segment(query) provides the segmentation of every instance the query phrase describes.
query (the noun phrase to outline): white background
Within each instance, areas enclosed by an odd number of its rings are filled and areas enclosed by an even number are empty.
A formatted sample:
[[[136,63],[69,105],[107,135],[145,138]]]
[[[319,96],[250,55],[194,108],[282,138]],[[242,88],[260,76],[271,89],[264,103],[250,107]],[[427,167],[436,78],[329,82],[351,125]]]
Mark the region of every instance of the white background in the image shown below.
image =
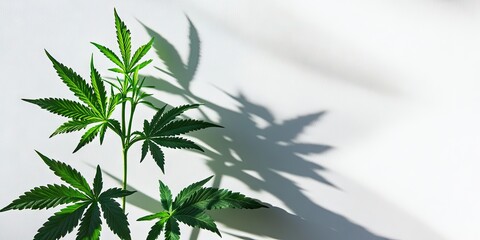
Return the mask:
[[[166,151],[166,175],[162,174],[150,157],[139,165],[139,145],[130,152],[129,184],[139,192],[127,205],[133,239],[145,239],[151,223],[132,221],[158,208],[158,179],[167,182],[175,193],[188,184],[214,174],[221,186],[242,192],[272,205],[271,209],[215,212],[224,239],[460,239],[480,239],[479,148],[480,124],[480,8],[475,0],[428,0],[394,1],[390,0],[294,1],[253,0],[231,1],[82,1],[12,1],[0,0],[0,62],[1,70],[0,119],[1,186],[0,203],[3,207],[22,193],[36,186],[60,182],[36,155],[33,149],[74,166],[92,180],[97,163],[113,177],[120,177],[122,169],[119,141],[110,132],[101,148],[96,140],[75,154],[71,154],[81,134],[62,135],[47,139],[51,132],[64,120],[19,99],[23,98],[60,97],[74,98],[55,73],[42,49],[47,49],[52,55],[87,78],[91,53],[103,76],[114,76],[105,70],[111,66],[89,42],[94,41],[115,48],[113,13],[114,6],[132,31],[134,49],[151,39],[144,26],[162,35],[177,48],[183,58],[187,59],[189,48],[187,14],[199,31],[202,53],[199,67],[190,89],[194,96],[212,103],[202,107],[213,120],[220,121],[226,128],[206,130],[202,145],[217,152],[209,157],[196,152]],[[0,214],[0,239],[30,239],[54,210],[41,211],[11,211]],[[185,103],[184,98],[153,90],[154,97],[174,105]],[[151,66],[145,71],[146,75],[174,82]],[[143,107],[136,120],[152,117],[153,111]],[[216,235],[202,230],[197,239],[218,239]],[[119,186],[114,178],[104,175],[105,187]],[[115,239],[105,223],[102,232],[103,239]],[[192,239],[190,229],[182,226],[182,239]],[[152,50],[153,66],[165,68]],[[75,239],[74,232],[66,238]],[[193,111],[190,116],[201,116]]]

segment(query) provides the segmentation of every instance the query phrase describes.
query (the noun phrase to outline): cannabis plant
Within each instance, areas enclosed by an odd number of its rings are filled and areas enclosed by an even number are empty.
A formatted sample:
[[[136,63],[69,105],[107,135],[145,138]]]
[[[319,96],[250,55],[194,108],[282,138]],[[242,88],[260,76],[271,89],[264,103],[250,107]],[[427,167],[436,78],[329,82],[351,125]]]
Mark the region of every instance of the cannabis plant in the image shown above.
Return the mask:
[[[103,185],[101,169],[98,165],[95,177],[93,181],[93,188],[90,187],[84,177],[76,170],[64,163],[49,158],[38,152],[37,153],[55,174],[70,186],[54,184],[38,187],[26,192],[0,211],[16,209],[20,210],[25,209],[47,209],[62,204],[75,203],[62,209],[54,214],[38,231],[33,239],[58,239],[70,232],[77,226],[81,217],[81,221],[77,235],[77,239],[99,239],[101,230],[100,205],[105,219],[110,229],[117,235],[123,239],[130,239],[130,231],[128,227],[127,217],[117,202],[113,200],[114,198],[125,197],[135,192],[124,190],[117,188],[111,188],[102,192]]]
[[[159,181],[159,188],[161,200],[161,204],[165,211],[163,211],[137,219],[140,221],[151,220],[157,220],[151,229],[146,240],[152,240],[157,239],[163,229],[165,229],[165,239],[180,239],[180,234],[178,224],[179,221],[193,227],[199,227],[221,235],[214,221],[204,210],[208,210],[230,208],[241,208],[252,209],[266,207],[255,200],[247,197],[239,193],[235,193],[225,189],[207,188],[202,186],[214,176],[212,176],[200,181],[192,184],[180,191],[173,201],[171,192],[168,186]]]
[[[80,173],[65,163],[51,159],[37,152],[50,169],[68,185],[52,184],[35,188],[26,192],[0,211],[31,209],[48,209],[63,204],[70,204],[54,214],[38,231],[34,238],[40,240],[60,239],[79,225],[76,239],[99,239],[102,225],[101,214],[109,227],[120,239],[131,239],[126,213],[126,197],[135,193],[127,190],[128,162],[128,151],[137,143],[141,143],[141,163],[149,152],[160,169],[165,172],[165,158],[162,148],[191,149],[203,151],[201,147],[194,142],[183,137],[186,133],[219,126],[209,122],[188,118],[182,115],[187,110],[199,108],[200,104],[192,104],[175,107],[163,106],[158,108],[147,99],[150,95],[145,92],[144,79],[139,79],[139,71],[149,65],[153,60],[142,60],[152,47],[153,39],[138,48],[132,55],[130,31],[114,10],[116,36],[120,55],[100,44],[91,42],[98,50],[115,65],[108,70],[118,75],[113,80],[103,78],[95,67],[92,54],[90,61],[90,84],[72,69],[57,61],[49,52],[45,51],[59,77],[77,99],[73,100],[60,98],[22,99],[52,113],[69,119],[60,125],[50,136],[85,130],[73,152],[77,152],[97,137],[102,145],[107,129],[117,135],[121,141],[123,176],[123,188],[111,188],[102,192],[103,185],[101,167],[97,166],[92,188]],[[148,234],[147,239],[157,239],[163,229],[167,240],[180,239],[179,221],[194,227],[206,229],[221,235],[213,220],[204,210],[231,208],[241,208],[254,209],[266,206],[253,199],[229,190],[203,187],[210,177],[182,190],[173,201],[169,188],[160,181],[161,205],[164,211],[143,217],[138,220],[149,220],[158,219]],[[150,121],[144,120],[142,129],[136,130],[132,129],[136,109],[141,104],[154,108],[156,112]],[[120,119],[114,119],[113,114],[119,106],[121,110]],[[116,202],[114,198],[122,198],[122,205]]]

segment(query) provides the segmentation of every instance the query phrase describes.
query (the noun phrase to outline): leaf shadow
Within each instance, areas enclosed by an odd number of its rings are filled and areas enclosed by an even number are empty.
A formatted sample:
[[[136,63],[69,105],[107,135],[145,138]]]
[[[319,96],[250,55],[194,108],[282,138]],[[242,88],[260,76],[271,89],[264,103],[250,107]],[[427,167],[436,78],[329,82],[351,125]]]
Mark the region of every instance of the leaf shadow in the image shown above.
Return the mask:
[[[200,57],[200,42],[197,31],[192,22],[188,19],[190,30],[190,49],[186,65],[174,46],[158,33],[142,24],[150,36],[154,38],[153,46],[159,59],[163,61],[167,69],[158,69],[165,74],[165,78],[145,76],[145,85],[151,86],[156,90],[184,98],[188,102],[203,103],[202,109],[207,109],[216,113],[220,118],[216,123],[225,127],[218,137],[218,130],[213,133],[207,131],[191,134],[213,149],[206,148],[203,154],[207,165],[215,175],[213,186],[220,187],[224,177],[231,177],[240,181],[254,191],[263,191],[273,195],[292,211],[291,213],[274,206],[269,208],[250,211],[226,210],[218,212],[212,211],[212,216],[221,223],[233,229],[253,235],[278,239],[312,239],[312,235],[319,239],[331,240],[344,239],[372,240],[387,239],[374,233],[342,216],[322,207],[310,199],[295,182],[285,177],[284,173],[291,175],[308,178],[342,191],[320,174],[328,170],[318,163],[308,160],[305,156],[325,153],[333,147],[325,144],[301,142],[297,139],[310,126],[317,123],[327,114],[324,110],[284,120],[277,119],[266,106],[252,101],[241,93],[233,94],[221,91],[237,103],[238,110],[232,110],[194,94],[190,88]],[[157,212],[160,202],[138,191],[134,197],[130,197],[126,200],[131,204],[151,212]],[[195,230],[190,237],[190,240],[198,239],[199,231]],[[212,121],[204,111],[200,110],[204,119]],[[254,239],[247,237],[224,232],[242,239]],[[152,97],[153,104],[163,104],[161,101]],[[175,84],[165,79],[174,78]],[[261,127],[258,123],[259,120],[263,123]],[[109,175],[120,182],[117,177]]]

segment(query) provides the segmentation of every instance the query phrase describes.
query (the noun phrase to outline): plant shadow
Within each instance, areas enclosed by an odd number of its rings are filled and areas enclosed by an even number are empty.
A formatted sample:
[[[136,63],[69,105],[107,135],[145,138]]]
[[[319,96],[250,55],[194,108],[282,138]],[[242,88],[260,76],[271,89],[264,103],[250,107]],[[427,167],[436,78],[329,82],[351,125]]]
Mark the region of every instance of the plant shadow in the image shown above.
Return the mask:
[[[166,70],[158,68],[165,76],[164,78],[145,76],[145,85],[151,86],[156,90],[169,93],[183,98],[190,103],[204,103],[200,111],[204,119],[212,121],[203,109],[207,109],[217,114],[219,118],[216,123],[225,127],[219,136],[216,130],[214,134],[207,131],[191,135],[209,146],[203,153],[208,166],[215,175],[213,186],[220,187],[223,177],[230,177],[242,182],[252,190],[267,192],[282,202],[292,213],[274,206],[267,209],[260,209],[252,211],[226,210],[210,213],[217,221],[233,229],[256,236],[277,239],[322,239],[326,240],[341,239],[375,240],[386,239],[373,233],[342,216],[326,209],[311,200],[296,183],[285,177],[285,174],[311,179],[341,191],[320,174],[327,170],[319,164],[306,159],[307,155],[322,154],[333,147],[323,144],[301,142],[297,139],[307,128],[325,116],[325,110],[281,121],[276,118],[268,108],[249,99],[242,93],[235,94],[223,93],[236,102],[238,110],[231,110],[194,94],[190,89],[200,58],[200,40],[196,29],[192,22],[188,20],[190,28],[189,35],[190,43],[188,60],[184,63],[175,47],[158,33],[144,25],[149,35],[154,38],[153,46],[159,59],[163,61]],[[156,212],[161,209],[159,201],[152,198],[141,192],[138,192],[127,199],[129,203],[150,212]],[[252,238],[228,232],[223,233],[242,239],[251,240]],[[150,96],[149,100],[158,106],[163,106],[163,102]],[[193,230],[190,240],[198,239],[199,231]],[[172,78],[176,85],[166,80]],[[120,182],[121,180],[109,174],[113,178]]]

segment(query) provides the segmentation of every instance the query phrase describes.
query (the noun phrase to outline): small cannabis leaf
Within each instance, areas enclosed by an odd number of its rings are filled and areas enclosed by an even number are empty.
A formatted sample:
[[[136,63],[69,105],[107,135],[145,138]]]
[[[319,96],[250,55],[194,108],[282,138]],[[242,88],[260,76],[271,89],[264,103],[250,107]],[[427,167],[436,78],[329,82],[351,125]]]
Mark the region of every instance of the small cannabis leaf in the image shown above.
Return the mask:
[[[149,123],[147,120],[144,121],[143,132],[134,132],[137,136],[134,141],[138,141],[143,140],[141,162],[144,158],[149,150],[153,158],[162,171],[164,171],[164,155],[160,147],[161,146],[171,148],[196,149],[200,151],[204,150],[192,141],[178,136],[178,135],[211,127],[221,127],[221,126],[211,123],[199,120],[189,119],[182,119],[174,121],[176,117],[177,117],[185,111],[190,109],[197,108],[201,105],[197,104],[192,104],[190,105],[185,105],[173,108],[170,110],[165,112],[166,105],[158,110]]]
[[[180,233],[178,221],[188,225],[192,227],[196,227],[205,229],[221,235],[214,221],[204,210],[232,208],[243,209],[254,209],[268,206],[260,203],[256,200],[245,196],[239,193],[224,189],[220,189],[207,187],[202,186],[214,176],[212,176],[200,181],[192,184],[184,189],[172,201],[172,195],[168,186],[159,181],[160,185],[159,189],[162,207],[166,210],[161,212],[139,218],[138,221],[157,220],[148,234],[147,240],[154,240],[158,238],[162,231],[165,231],[165,240],[176,240],[180,239]]]
[[[38,152],[37,153],[55,174],[70,186],[60,185],[55,184],[38,187],[26,192],[7,206],[0,210],[2,212],[15,209],[19,210],[26,209],[48,209],[63,204],[74,203],[57,212],[46,221],[34,237],[34,240],[55,240],[63,237],[72,231],[81,222],[77,234],[76,240],[98,240],[100,236],[102,222],[100,217],[102,212],[107,224],[112,231],[122,239],[131,240],[127,219],[119,204],[113,199],[133,194],[134,192],[124,190],[117,188],[111,188],[103,192],[102,191],[103,184],[101,170],[98,165],[93,183],[93,190],[88,184],[83,176],[76,170],[64,163],[49,158]]]
[[[119,73],[123,73],[128,74],[134,72],[135,68],[141,69],[153,61],[150,59],[143,62],[139,63],[141,59],[145,56],[152,46],[153,42],[153,38],[147,43],[139,47],[135,52],[131,58],[131,38],[130,31],[125,24],[120,18],[114,9],[115,23],[117,41],[121,56],[121,59],[110,49],[102,45],[92,42],[92,44],[96,47],[110,60],[120,68],[112,68],[108,70]]]
[[[74,94],[81,102],[74,101],[66,99],[53,98],[31,99],[22,99],[25,101],[35,104],[48,111],[53,113],[70,119],[55,130],[50,137],[59,134],[79,131],[91,125],[95,125],[87,130],[81,138],[79,143],[74,151],[74,153],[93,140],[98,135],[100,135],[100,143],[103,142],[104,135],[108,126],[118,134],[120,124],[117,120],[109,118],[120,100],[119,95],[113,95],[107,98],[105,87],[101,77],[94,66],[92,56],[90,65],[91,71],[91,86],[84,79],[71,69],[60,63],[46,51],[48,57],[56,70],[58,75]]]

